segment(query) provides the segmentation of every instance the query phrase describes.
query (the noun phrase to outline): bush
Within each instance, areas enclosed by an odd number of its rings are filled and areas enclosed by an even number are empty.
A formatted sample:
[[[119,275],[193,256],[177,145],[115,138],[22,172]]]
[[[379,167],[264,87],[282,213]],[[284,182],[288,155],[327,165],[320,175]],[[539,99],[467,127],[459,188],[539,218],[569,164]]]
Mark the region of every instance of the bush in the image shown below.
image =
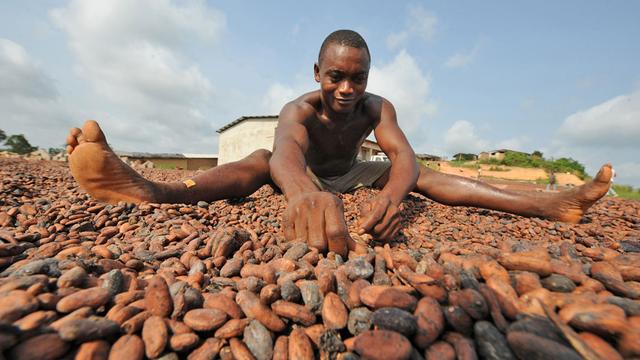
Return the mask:
[[[25,154],[29,153],[38,149],[38,147],[33,147],[24,136],[25,135],[21,134],[17,135],[12,135],[7,138],[4,145],[8,146],[8,151],[19,154]]]
[[[531,155],[524,153],[512,151],[507,151],[503,160],[491,159],[479,161],[483,164],[512,166],[514,167],[537,168],[542,168],[548,171],[559,172],[568,172],[574,174],[583,180],[587,177],[584,166],[577,161],[571,158],[560,158],[556,160],[547,160],[537,155],[542,155],[542,153],[538,151]]]

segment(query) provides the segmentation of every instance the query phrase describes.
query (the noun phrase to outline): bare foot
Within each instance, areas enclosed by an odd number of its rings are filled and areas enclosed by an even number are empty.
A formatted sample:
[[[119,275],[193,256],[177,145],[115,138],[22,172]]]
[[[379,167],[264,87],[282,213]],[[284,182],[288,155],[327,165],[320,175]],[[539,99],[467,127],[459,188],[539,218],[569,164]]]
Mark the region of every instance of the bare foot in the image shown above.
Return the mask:
[[[547,218],[553,220],[557,220],[570,223],[578,223],[587,210],[598,200],[606,194],[609,188],[612,175],[612,168],[610,164],[604,164],[601,168],[592,182],[588,183],[576,188],[567,191],[561,192],[553,197],[558,200],[552,202],[551,208],[553,209],[553,214]]]
[[[73,127],[67,139],[67,151],[69,155],[69,164],[72,175],[83,189],[96,199],[110,203],[115,203],[122,201],[137,203],[144,201],[157,202],[155,184],[147,180],[126,164],[120,160],[107,144],[105,136],[96,121],[89,120],[84,123],[82,130]]]

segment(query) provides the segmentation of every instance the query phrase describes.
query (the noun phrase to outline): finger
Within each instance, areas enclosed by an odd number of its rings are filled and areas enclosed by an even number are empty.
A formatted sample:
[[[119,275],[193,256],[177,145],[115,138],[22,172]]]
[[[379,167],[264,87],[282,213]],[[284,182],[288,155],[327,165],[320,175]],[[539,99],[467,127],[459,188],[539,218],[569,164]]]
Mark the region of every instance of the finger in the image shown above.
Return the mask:
[[[295,241],[306,242],[308,241],[307,222],[307,218],[302,216],[298,213],[297,212],[296,217],[296,218],[294,222],[295,236]]]
[[[379,239],[386,241],[389,241],[394,239],[397,235],[401,227],[401,220],[402,219],[398,218],[392,221],[386,229],[382,232],[381,233]]]
[[[386,210],[386,207],[374,206],[371,212],[365,216],[360,226],[360,233],[370,232],[372,228],[376,225],[385,214]]]
[[[387,208],[387,212],[386,212],[384,217],[373,227],[373,232],[379,234],[383,233],[389,226],[391,222],[398,218],[399,218],[399,213],[392,210],[392,208]]]
[[[341,206],[337,207],[328,207],[325,211],[325,230],[327,241],[328,250],[340,255],[345,259],[348,254],[348,243],[353,241],[349,235],[344,217],[344,213]]]
[[[296,237],[295,229],[294,228],[294,224],[292,223],[288,214],[285,214],[283,221],[284,227],[284,232],[285,240],[288,241],[294,241]]]
[[[317,248],[321,252],[326,252],[327,248],[327,243],[325,231],[325,218],[323,210],[320,215],[309,216],[308,222],[309,220],[308,229],[308,245]]]

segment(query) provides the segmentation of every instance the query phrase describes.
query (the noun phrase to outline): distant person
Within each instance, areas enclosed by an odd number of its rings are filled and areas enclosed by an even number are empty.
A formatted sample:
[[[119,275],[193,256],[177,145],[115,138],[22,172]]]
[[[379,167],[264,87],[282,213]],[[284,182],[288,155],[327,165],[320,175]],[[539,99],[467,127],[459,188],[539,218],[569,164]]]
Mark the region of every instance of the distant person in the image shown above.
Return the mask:
[[[546,187],[546,191],[557,191],[557,181],[556,176],[553,170],[551,170],[549,174],[549,176],[548,183]]]
[[[118,201],[168,203],[194,203],[249,195],[265,184],[273,182],[283,193],[287,202],[283,227],[286,240],[305,241],[322,251],[330,250],[343,255],[355,245],[349,234],[345,220],[342,201],[334,193],[349,192],[364,186],[381,189],[363,208],[358,220],[359,234],[367,233],[380,240],[392,240],[399,230],[401,221],[399,205],[409,192],[414,191],[443,204],[454,206],[471,206],[574,223],[578,222],[589,207],[607,192],[611,175],[611,165],[604,165],[592,182],[570,191],[552,194],[502,190],[472,179],[441,173],[418,164],[414,152],[398,124],[394,106],[383,97],[366,92],[371,58],[366,42],[359,34],[350,30],[337,30],[324,40],[314,67],[314,78],[321,88],[305,94],[286,104],[280,112],[273,151],[259,150],[239,161],[215,167],[182,182],[167,183],[149,181],[121,161],[110,148],[97,122],[88,120],[81,129],[72,128],[67,140],[71,172],[82,188],[96,199],[114,203]],[[363,162],[356,160],[361,145],[371,132],[391,162]]]
[[[616,172],[615,169],[612,168],[611,170],[612,174],[610,182],[610,186],[608,190],[607,195],[615,197],[618,197],[618,195],[614,188],[613,187],[614,180],[616,176]]]

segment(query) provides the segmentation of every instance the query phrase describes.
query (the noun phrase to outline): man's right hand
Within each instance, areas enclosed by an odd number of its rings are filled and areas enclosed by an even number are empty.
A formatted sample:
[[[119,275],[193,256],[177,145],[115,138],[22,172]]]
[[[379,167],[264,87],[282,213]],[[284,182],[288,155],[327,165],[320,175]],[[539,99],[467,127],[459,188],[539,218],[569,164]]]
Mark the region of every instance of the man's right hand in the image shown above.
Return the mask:
[[[349,235],[347,226],[345,221],[342,201],[336,196],[328,192],[318,192],[301,193],[289,199],[284,218],[284,234],[287,241],[306,241],[308,245],[317,248],[320,252],[332,251],[346,258],[349,249],[353,249],[355,244]]]

